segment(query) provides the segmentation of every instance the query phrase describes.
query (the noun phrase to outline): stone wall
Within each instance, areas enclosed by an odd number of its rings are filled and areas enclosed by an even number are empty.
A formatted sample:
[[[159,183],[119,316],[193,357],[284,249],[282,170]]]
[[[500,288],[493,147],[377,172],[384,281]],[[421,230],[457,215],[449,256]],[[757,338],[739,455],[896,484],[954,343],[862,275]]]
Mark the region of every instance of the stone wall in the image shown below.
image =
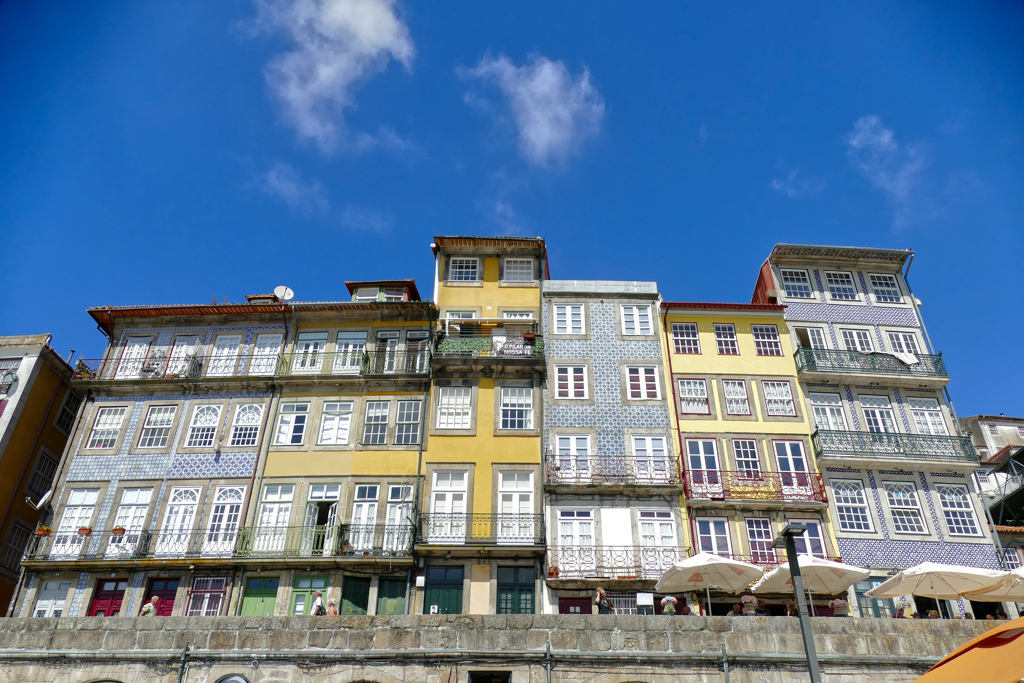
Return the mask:
[[[176,683],[184,646],[189,646],[185,683],[215,683],[229,674],[240,674],[249,682],[339,683],[471,683],[471,671],[511,671],[511,683],[756,683],[787,683],[808,680],[798,619],[783,617],[579,616],[573,615],[449,616],[233,617],[0,619],[0,682],[39,683],[113,681],[124,683]],[[990,627],[986,622],[821,618],[811,620],[825,681],[849,683],[911,682],[940,657]]]

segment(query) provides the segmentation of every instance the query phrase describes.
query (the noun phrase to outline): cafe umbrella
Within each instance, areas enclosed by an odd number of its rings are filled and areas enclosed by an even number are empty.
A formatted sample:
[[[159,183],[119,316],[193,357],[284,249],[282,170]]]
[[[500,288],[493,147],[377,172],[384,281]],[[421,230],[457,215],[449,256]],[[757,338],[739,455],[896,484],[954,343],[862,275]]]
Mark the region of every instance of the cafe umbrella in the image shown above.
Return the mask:
[[[913,567],[903,570],[866,593],[871,599],[883,599],[914,594],[931,597],[936,600],[956,600],[966,593],[987,588],[1006,575],[1008,572],[978,568],[925,562]]]
[[[866,569],[813,556],[801,554],[797,558],[803,579],[804,587],[807,592],[834,596],[842,593],[854,584],[867,578],[871,572]],[[753,593],[774,593],[792,589],[792,579],[789,564],[785,563],[765,575],[751,589]]]
[[[733,594],[738,594],[763,576],[763,570],[755,565],[706,552],[702,552],[677,563],[666,570],[655,586],[655,590],[662,593],[677,593],[703,590],[707,591],[708,609],[710,613],[710,587],[714,586]]]

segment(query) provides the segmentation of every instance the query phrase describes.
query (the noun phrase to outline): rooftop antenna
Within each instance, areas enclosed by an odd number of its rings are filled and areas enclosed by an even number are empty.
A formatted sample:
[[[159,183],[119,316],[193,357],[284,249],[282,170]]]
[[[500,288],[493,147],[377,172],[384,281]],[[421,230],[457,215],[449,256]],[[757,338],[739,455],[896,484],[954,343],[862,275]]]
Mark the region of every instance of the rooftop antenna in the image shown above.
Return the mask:
[[[293,290],[286,286],[282,285],[275,288],[274,293],[277,298],[281,300],[286,301],[291,300],[294,296]]]

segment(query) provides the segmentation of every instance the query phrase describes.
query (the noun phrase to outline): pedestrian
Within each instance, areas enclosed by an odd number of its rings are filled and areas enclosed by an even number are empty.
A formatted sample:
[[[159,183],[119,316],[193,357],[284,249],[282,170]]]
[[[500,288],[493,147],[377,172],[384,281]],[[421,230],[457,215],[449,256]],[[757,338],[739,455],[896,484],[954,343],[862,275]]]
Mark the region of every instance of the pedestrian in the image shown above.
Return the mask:
[[[911,617],[913,619],[922,619],[922,617],[920,613],[918,612],[914,612]]]
[[[790,600],[787,607],[787,616],[799,616],[799,612],[797,607],[794,601]]]
[[[160,600],[159,596],[153,596],[150,601],[143,606],[139,616],[146,617],[159,615],[158,611]]]
[[[894,618],[901,619],[905,619],[907,618],[905,614],[905,608],[903,607],[899,607],[896,611]]]
[[[974,618],[972,613],[966,612],[962,618],[966,620],[973,620]]]
[[[993,614],[989,613],[985,615],[985,620],[995,620],[995,616]]]
[[[764,600],[758,600],[757,606],[755,610],[755,616],[769,616],[770,613]]]
[[[594,601],[598,608],[598,614],[612,614],[613,610],[603,587],[598,587],[595,596]]]
[[[933,609],[928,612],[928,619],[941,619],[940,615],[938,611]]]
[[[662,614],[671,615],[676,615],[676,610],[677,600],[674,596],[666,595],[661,599]]]
[[[681,608],[679,614],[683,616],[688,616],[692,614],[691,609],[688,604],[684,603]]]
[[[732,617],[743,616],[742,609],[742,605],[739,603],[735,603],[733,607],[732,611],[729,612],[727,616]]]
[[[317,590],[314,593],[314,599],[311,608],[311,615],[316,616],[322,616],[328,614],[324,606],[321,591]]]
[[[334,600],[329,600],[326,612],[327,615],[331,616],[335,616],[339,614],[337,606]]]
[[[1007,620],[1008,618],[1008,614],[1002,611],[999,611],[996,616],[997,620]]]

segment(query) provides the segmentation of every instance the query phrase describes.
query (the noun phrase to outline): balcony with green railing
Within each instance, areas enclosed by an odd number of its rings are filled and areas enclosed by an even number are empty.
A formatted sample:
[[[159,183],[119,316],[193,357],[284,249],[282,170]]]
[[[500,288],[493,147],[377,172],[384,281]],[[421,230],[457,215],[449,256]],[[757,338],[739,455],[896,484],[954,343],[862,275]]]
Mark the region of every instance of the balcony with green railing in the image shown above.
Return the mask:
[[[908,360],[916,358],[916,362],[905,362],[893,354],[878,352],[867,353],[845,350],[803,348],[796,351],[795,360],[800,378],[805,381],[826,381],[837,376],[855,376],[859,384],[871,379],[890,385],[924,386],[938,388],[948,383],[949,378],[942,355],[908,355]]]
[[[819,429],[812,436],[815,452],[818,459],[834,459],[838,461],[884,461],[895,462],[915,460],[953,464],[978,464],[978,458],[975,448],[970,438],[966,437],[877,432],[844,431]]]
[[[467,319],[453,319],[443,320],[434,355],[438,360],[479,359],[513,360],[544,360],[544,338],[538,333],[539,323],[532,319],[477,318]]]
[[[427,349],[412,351],[397,351],[313,352],[302,352],[281,354],[277,363],[276,376],[293,379],[304,377],[321,378],[326,377],[369,376],[418,375],[429,375],[431,354]]]

